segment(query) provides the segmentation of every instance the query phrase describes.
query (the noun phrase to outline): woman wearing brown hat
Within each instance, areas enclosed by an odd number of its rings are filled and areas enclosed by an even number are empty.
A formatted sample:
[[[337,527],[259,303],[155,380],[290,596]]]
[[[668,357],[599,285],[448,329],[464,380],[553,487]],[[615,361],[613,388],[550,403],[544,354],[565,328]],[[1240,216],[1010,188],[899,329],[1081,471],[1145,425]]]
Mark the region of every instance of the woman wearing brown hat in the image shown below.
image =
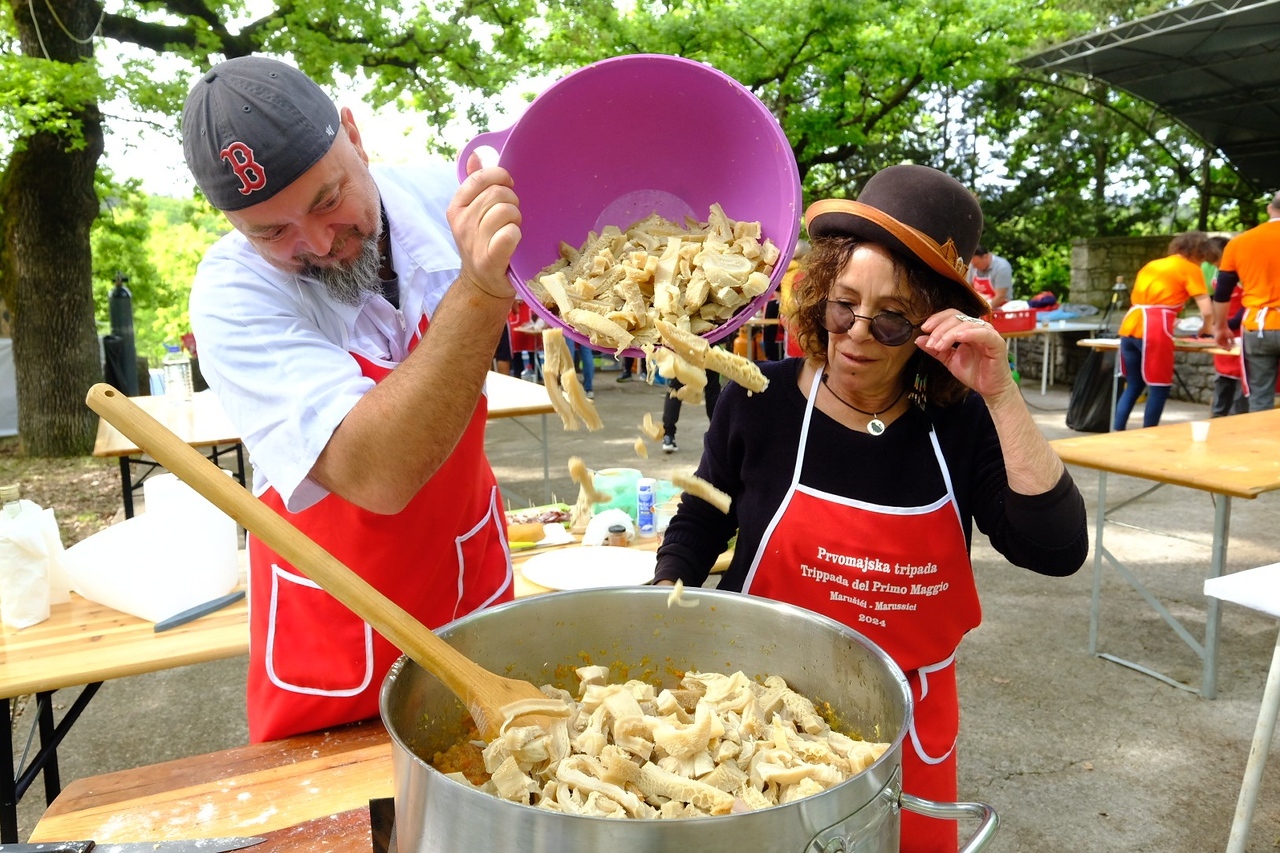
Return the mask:
[[[980,317],[988,307],[966,282],[966,264],[981,235],[982,215],[974,196],[952,178],[930,168],[909,165],[886,168],[869,180],[857,201],[827,200],[813,204],[805,215],[812,246],[790,320],[806,355],[761,366],[771,384],[759,395],[730,384],[719,399],[697,474],[733,497],[729,514],[686,494],[659,550],[655,581],[699,585],[736,532],[735,557],[718,586],[789,602],[838,619],[882,646],[909,675],[916,716],[903,750],[903,789],[930,800],[955,801],[958,712],[953,655],[963,635],[979,624],[981,613],[969,555],[974,523],[1010,562],[1046,575],[1069,576],[1082,565],[1089,545],[1083,500],[1066,470],[1034,424],[1008,366],[1005,340]],[[902,851],[954,851],[958,845],[955,823],[904,813]]]

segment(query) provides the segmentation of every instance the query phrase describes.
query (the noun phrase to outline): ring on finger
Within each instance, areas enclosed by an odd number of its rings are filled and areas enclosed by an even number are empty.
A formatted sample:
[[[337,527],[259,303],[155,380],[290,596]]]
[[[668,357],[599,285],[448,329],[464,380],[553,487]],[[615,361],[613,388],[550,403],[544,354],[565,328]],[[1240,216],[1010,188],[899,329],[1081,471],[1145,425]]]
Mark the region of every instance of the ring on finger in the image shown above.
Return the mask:
[[[965,322],[975,324],[983,324],[983,320],[969,316],[963,313],[956,313],[956,319]]]

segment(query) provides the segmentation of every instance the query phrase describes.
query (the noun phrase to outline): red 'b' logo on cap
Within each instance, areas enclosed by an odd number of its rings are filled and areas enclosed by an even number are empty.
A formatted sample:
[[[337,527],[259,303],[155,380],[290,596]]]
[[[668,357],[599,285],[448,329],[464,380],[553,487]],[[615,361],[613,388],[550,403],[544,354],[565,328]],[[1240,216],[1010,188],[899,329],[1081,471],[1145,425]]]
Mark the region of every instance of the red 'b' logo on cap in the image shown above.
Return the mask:
[[[240,194],[247,195],[266,186],[265,169],[254,159],[254,151],[242,142],[233,142],[220,152],[220,157],[228,162],[241,182]]]

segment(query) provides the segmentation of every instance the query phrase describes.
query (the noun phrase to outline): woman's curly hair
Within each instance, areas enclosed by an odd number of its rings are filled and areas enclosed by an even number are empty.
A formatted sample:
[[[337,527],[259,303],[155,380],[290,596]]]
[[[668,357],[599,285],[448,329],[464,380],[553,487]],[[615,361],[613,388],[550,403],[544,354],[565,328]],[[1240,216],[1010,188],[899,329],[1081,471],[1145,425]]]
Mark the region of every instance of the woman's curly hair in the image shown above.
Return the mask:
[[[830,335],[823,326],[825,303],[838,276],[863,241],[848,235],[814,239],[811,250],[804,260],[804,275],[793,285],[791,307],[787,322],[806,355],[826,362]],[[966,311],[971,300],[966,298],[957,283],[944,279],[924,264],[889,250],[897,283],[896,295],[903,300],[913,322],[921,322],[936,312],[950,308]],[[920,351],[907,364],[905,382],[915,384],[919,375],[924,378],[924,398],[928,405],[945,406],[957,403],[971,392],[938,361]]]

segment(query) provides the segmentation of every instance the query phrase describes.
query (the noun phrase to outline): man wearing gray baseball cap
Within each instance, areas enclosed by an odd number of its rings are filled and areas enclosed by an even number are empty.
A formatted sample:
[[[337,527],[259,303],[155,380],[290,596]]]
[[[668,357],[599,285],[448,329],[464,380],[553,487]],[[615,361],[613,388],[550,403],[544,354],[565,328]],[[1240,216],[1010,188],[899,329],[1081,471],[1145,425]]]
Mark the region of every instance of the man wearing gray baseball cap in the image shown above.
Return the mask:
[[[279,61],[253,56],[228,60],[204,74],[187,95],[182,127],[185,159],[201,190],[235,228],[208,251],[193,281],[190,311],[203,373],[251,452],[255,494],[429,628],[513,596],[499,488],[484,453],[486,375],[515,293],[505,274],[520,235],[520,214],[510,175],[502,168],[482,168],[474,154],[462,185],[449,166],[371,167],[350,108],[339,109],[307,75]],[[249,732],[255,743],[378,715],[378,687],[399,652],[281,556],[250,536],[251,652],[248,685]]]

